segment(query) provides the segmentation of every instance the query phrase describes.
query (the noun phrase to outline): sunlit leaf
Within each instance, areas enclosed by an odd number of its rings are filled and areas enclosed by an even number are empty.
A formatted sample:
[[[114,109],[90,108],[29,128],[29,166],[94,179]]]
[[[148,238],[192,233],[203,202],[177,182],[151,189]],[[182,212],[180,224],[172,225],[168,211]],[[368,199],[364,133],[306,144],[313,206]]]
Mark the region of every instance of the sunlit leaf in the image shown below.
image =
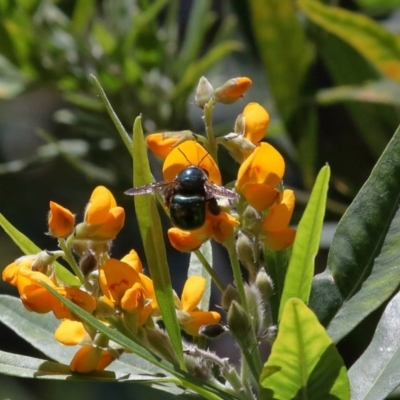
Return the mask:
[[[349,384],[344,364],[337,350],[323,327],[313,312],[299,299],[293,298],[287,301],[278,328],[278,334],[267,362],[261,374],[260,383],[265,390],[261,396],[262,400],[267,400],[305,399],[309,400],[338,399],[343,400],[350,399]]]
[[[285,303],[291,298],[295,297],[301,299],[303,302],[308,303],[314,271],[314,265],[315,257],[318,252],[325,213],[330,170],[327,165],[321,169],[316,181],[306,208],[300,222],[298,227],[288,268],[285,279],[284,286],[279,309],[279,318],[281,318]]]
[[[342,8],[324,5],[323,3],[315,0],[299,0],[298,4],[311,20],[329,32],[334,34],[357,50],[383,74],[397,81],[400,81],[400,39],[371,19],[359,13],[348,11]]]

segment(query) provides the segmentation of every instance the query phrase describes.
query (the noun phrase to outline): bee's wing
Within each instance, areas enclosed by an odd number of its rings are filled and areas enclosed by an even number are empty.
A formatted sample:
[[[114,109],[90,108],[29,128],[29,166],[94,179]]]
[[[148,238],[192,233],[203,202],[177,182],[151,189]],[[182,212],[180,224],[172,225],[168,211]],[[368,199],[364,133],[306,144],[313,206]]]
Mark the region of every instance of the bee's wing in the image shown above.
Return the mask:
[[[162,181],[150,184],[132,188],[124,192],[124,194],[128,195],[132,195],[151,194],[157,192],[163,192],[166,188],[171,186],[173,183],[173,181]]]
[[[231,190],[221,186],[214,184],[213,182],[207,181],[205,184],[206,198],[207,200],[213,197],[223,197],[232,200],[237,200],[240,196],[235,192]]]

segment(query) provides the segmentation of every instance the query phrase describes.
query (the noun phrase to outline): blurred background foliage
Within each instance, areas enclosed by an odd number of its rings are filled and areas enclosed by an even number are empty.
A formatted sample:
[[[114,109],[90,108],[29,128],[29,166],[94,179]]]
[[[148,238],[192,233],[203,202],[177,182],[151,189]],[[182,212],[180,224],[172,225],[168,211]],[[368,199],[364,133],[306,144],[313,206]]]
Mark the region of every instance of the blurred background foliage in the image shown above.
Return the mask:
[[[45,235],[49,199],[54,200],[82,216],[84,206],[93,188],[99,184],[107,185],[127,212],[127,225],[114,246],[115,257],[121,256],[134,247],[141,251],[131,201],[121,194],[132,185],[131,160],[99,98],[90,74],[99,79],[116,113],[130,132],[135,116],[142,114],[145,132],[186,129],[202,132],[201,113],[193,103],[193,92],[199,78],[204,74],[215,87],[235,76],[249,76],[254,82],[245,99],[231,106],[217,105],[214,113],[217,134],[230,133],[236,116],[248,101],[258,101],[270,111],[272,121],[266,136],[284,155],[287,162],[286,185],[295,188],[298,201],[297,219],[301,214],[317,172],[326,163],[331,164],[332,176],[327,221],[323,245],[329,247],[330,228],[337,221],[362,185],[399,124],[400,94],[400,0],[346,0],[342,1],[292,0],[25,0],[0,0],[0,211],[18,228],[43,248],[53,249],[57,244]],[[349,366],[369,342],[381,311],[377,311],[353,334],[364,333],[356,345],[349,337],[340,350]],[[1,330],[2,350],[29,353],[29,348],[8,332]],[[4,266],[21,254],[0,231],[0,249]],[[186,258],[171,252],[172,270],[179,289],[184,279],[183,268]],[[233,162],[221,149],[222,169],[227,181],[234,179]],[[9,385],[0,385],[0,398],[8,396],[7,386],[16,391],[14,380]],[[159,163],[154,159],[154,175],[159,178]],[[1,292],[10,291],[8,287],[0,285]],[[52,398],[42,392],[38,398]],[[27,386],[34,383],[17,381]]]

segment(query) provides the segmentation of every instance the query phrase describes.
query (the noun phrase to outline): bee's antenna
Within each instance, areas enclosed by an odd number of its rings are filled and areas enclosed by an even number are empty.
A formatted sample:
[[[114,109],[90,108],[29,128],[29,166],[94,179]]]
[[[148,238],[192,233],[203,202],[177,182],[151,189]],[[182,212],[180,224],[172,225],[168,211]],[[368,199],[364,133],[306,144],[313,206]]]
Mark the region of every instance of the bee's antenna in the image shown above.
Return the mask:
[[[189,164],[194,165],[188,158],[184,152],[179,148],[178,149],[184,157],[189,163]],[[207,151],[205,155],[202,158],[198,164],[199,167],[200,165],[207,156],[209,156],[209,152]]]

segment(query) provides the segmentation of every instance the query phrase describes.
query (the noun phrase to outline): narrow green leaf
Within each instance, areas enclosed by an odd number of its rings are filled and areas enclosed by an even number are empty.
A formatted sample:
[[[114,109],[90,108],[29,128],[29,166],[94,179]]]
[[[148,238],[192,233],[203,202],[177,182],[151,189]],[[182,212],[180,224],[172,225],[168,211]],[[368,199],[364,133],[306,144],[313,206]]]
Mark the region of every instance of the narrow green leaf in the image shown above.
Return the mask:
[[[400,199],[400,129],[399,127],[368,179],[340,221],[333,238],[328,258],[328,266],[325,273],[315,276],[310,304],[324,325],[329,324],[328,332],[336,342],[340,340],[368,315],[393,294],[400,282],[398,259],[400,254],[398,245],[400,238],[400,212],[398,208]]]
[[[114,111],[102,87],[100,83],[94,75],[91,75],[98,90],[100,97],[102,100],[110,117],[112,120],[121,138],[127,149],[133,158],[133,146],[132,141],[118,117]]]
[[[377,327],[375,334],[369,346],[359,359],[355,362],[349,371],[349,376],[352,392],[352,400],[373,400],[386,398],[392,391],[400,385],[400,337],[399,333],[400,329],[400,293],[398,293],[388,304]]]
[[[397,81],[400,81],[400,40],[393,34],[371,19],[361,14],[345,10],[338,7],[328,6],[316,0],[299,0],[298,4],[311,20],[322,28],[335,35],[353,47],[359,52],[384,75]]]
[[[400,6],[400,0],[356,0],[356,2],[358,6],[363,8],[370,12],[382,14],[385,13],[392,11]]]
[[[179,324],[177,320],[172,286],[169,271],[162,227],[156,204],[155,196],[151,195],[142,195],[134,197],[135,208],[148,266],[151,277],[153,281],[157,300],[161,311],[164,323],[182,369],[185,369],[184,363],[182,341]],[[134,186],[139,186],[151,183],[152,179],[147,153],[146,145],[141,124],[141,117],[136,117],[134,124],[134,133],[133,137],[134,145]]]
[[[288,0],[252,0],[249,2],[252,24],[252,28],[254,32],[258,47],[278,109],[283,120],[287,121],[297,105],[302,83],[313,56],[310,44],[306,42],[305,32],[299,21],[294,1]]]
[[[204,267],[194,252],[192,252],[190,256],[189,266],[188,271],[188,277],[195,275],[204,277],[206,280],[206,288],[203,294],[199,307],[202,310],[209,310],[211,294],[211,283],[212,281],[211,276]],[[211,267],[212,263],[212,250],[211,241],[207,241],[203,243],[199,250],[206,260]]]
[[[316,98],[319,103],[325,105],[329,105],[347,101],[362,102],[391,105],[398,107],[400,107],[400,85],[397,84],[387,79],[381,79],[377,81],[369,82],[361,86],[351,85],[344,85],[328,89],[323,89],[317,92]]]
[[[0,213],[0,225],[7,234],[14,242],[20,249],[24,254],[36,254],[42,250],[37,246],[27,237],[21,232],[17,229]],[[77,277],[59,263],[55,263],[55,273],[58,279],[66,284],[70,286],[80,286],[80,283]]]
[[[306,208],[299,224],[294,243],[291,257],[286,275],[279,311],[279,318],[280,320],[286,302],[291,298],[295,297],[300,299],[307,304],[309,299],[314,271],[314,263],[315,257],[318,252],[326,206],[327,193],[330,174],[330,170],[328,166],[324,166],[319,173]]]
[[[313,312],[299,299],[292,298],[286,303],[278,329],[278,335],[273,345],[270,356],[261,374],[260,381],[262,387],[266,389],[261,396],[261,400],[274,399],[305,399],[310,400],[333,399],[345,400],[350,398],[350,389],[345,366],[337,350],[323,327]]]

